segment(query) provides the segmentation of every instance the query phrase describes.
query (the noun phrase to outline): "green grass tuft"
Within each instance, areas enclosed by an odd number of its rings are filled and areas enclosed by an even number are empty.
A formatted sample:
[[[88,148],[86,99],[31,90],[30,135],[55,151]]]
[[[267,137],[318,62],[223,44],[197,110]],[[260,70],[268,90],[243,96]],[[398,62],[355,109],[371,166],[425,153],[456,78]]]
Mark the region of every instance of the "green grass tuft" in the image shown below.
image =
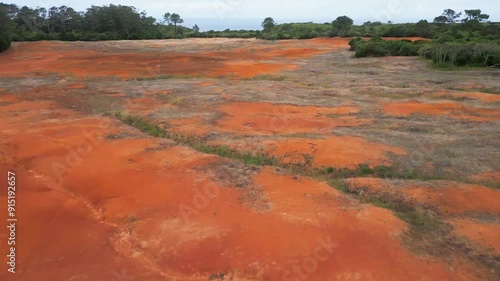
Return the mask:
[[[147,134],[156,137],[166,137],[167,135],[164,129],[163,129],[156,125],[152,124],[149,123],[143,120],[142,118],[134,116],[126,115],[120,112],[115,112],[113,115],[114,117],[131,126],[134,127]]]
[[[213,145],[209,144],[197,137],[187,137],[176,134],[169,134],[163,129],[156,125],[149,123],[141,118],[140,117],[127,115],[120,112],[117,112],[111,115],[120,120],[126,124],[136,128],[147,134],[155,137],[168,138],[180,143],[184,144],[200,152],[216,155],[227,158],[235,159],[249,165],[266,166],[277,166],[279,163],[275,157],[271,157],[265,154],[260,153],[240,152],[227,146]]]

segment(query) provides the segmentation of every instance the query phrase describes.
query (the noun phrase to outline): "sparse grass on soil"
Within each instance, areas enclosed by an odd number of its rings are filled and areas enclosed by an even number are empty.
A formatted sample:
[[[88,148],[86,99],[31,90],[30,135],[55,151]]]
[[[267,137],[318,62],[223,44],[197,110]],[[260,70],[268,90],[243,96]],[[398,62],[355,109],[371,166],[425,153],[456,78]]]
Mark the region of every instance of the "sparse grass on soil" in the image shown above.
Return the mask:
[[[159,76],[144,77],[140,77],[133,79],[136,81],[149,81],[160,80],[179,79],[196,79],[203,78],[206,76],[202,75],[157,75]]]
[[[252,239],[258,235],[264,244],[277,245],[269,250],[269,257],[277,261],[277,267],[285,268],[282,244],[277,235],[298,242],[305,253],[315,237],[325,234],[348,229],[354,234],[341,247],[356,252],[357,235],[372,236],[374,246],[386,248],[389,259],[381,259],[387,276],[404,272],[405,278],[412,273],[456,279],[466,275],[469,280],[496,280],[500,267],[498,257],[458,235],[448,222],[455,217],[439,210],[437,202],[418,203],[402,195],[404,186],[413,180],[426,188],[446,179],[452,187],[460,182],[478,184],[469,188],[475,191],[490,187],[485,194],[497,193],[498,150],[500,146],[498,102],[447,95],[447,90],[460,91],[465,95],[498,91],[498,72],[487,69],[471,69],[456,71],[429,70],[421,59],[398,57],[355,59],[347,49],[347,39],[323,38],[307,41],[279,41],[209,39],[169,41],[74,43],[69,45],[56,42],[16,43],[16,56],[38,59],[32,63],[1,55],[0,62],[7,66],[0,74],[0,106],[5,107],[1,133],[6,157],[16,158],[13,148],[32,145],[38,149],[25,149],[24,165],[51,175],[40,163],[50,163],[53,151],[65,156],[64,143],[78,147],[82,130],[94,131],[104,113],[152,137],[146,138],[122,125],[103,130],[107,139],[81,160],[84,164],[69,171],[62,186],[79,195],[61,199],[59,204],[54,196],[54,216],[67,205],[76,207],[83,198],[85,209],[92,208],[91,214],[70,221],[88,221],[87,227],[101,239],[109,239],[112,244],[108,252],[139,262],[152,255],[169,263],[172,250],[185,261],[195,260],[192,271],[198,279],[229,280],[236,270],[242,279],[258,280],[252,268],[211,267],[214,257],[223,264],[232,264],[230,258],[219,253],[245,245],[250,245],[241,254],[244,261],[262,254]],[[316,140],[335,137],[354,137],[366,141],[366,147],[384,146],[397,148],[402,154],[367,149],[363,154],[343,141],[330,145],[323,166],[316,166],[323,150],[316,148]],[[185,224],[179,217],[178,204],[191,204],[197,191],[206,192],[205,182],[221,187],[219,196],[210,198]],[[371,189],[346,185],[354,178],[367,182],[394,182],[395,189],[384,193]],[[385,111],[385,104],[399,103],[398,111],[409,104],[420,113],[394,116]],[[329,270],[318,270],[311,280],[339,279],[337,268],[328,262]],[[499,213],[482,213],[471,207],[471,213],[455,215],[498,222]],[[148,66],[162,62],[162,68],[152,74],[132,63],[120,63],[125,58]],[[376,250],[353,253],[356,258],[378,259],[381,255]],[[435,275],[419,255],[436,257],[432,263],[440,275]],[[341,107],[355,108],[351,114],[330,114],[328,110]],[[297,141],[277,154],[273,147],[291,139]],[[465,262],[479,275],[471,277],[461,267]],[[199,152],[215,155],[200,165]],[[275,54],[288,49],[302,58]],[[275,235],[260,228],[271,224],[277,228]],[[139,191],[133,173],[144,175]],[[344,124],[343,120],[368,120],[359,125]],[[164,265],[148,259],[149,264],[160,272]],[[101,225],[110,226],[117,235],[110,237]],[[118,188],[107,190],[110,174]],[[267,109],[250,114],[251,104]],[[84,81],[85,87],[72,87],[75,80]],[[39,272],[51,263],[42,263],[32,272]],[[34,224],[25,224],[36,232],[44,232]],[[59,247],[71,260],[73,251]],[[178,58],[179,52],[191,59],[190,63]],[[93,221],[94,215],[103,212],[98,224]],[[391,234],[405,228],[409,230],[400,236]],[[54,226],[51,219],[39,218],[45,224]],[[47,139],[39,130],[56,134]],[[50,251],[42,247],[33,247],[34,252]],[[107,165],[104,176],[96,167]],[[177,280],[192,278],[180,272]],[[131,259],[129,249],[141,254]],[[167,272],[179,272],[178,267],[168,267]],[[202,258],[198,251],[211,248]],[[331,123],[339,123],[336,127],[321,129]],[[378,267],[367,269],[367,275],[377,271]],[[275,104],[287,109],[274,112]],[[39,193],[35,196],[45,198],[50,192]],[[46,73],[40,72],[38,67],[42,62]],[[33,74],[33,78],[26,81],[26,73]],[[204,78],[197,73],[206,73],[209,83]],[[263,268],[263,275],[273,273]],[[453,205],[458,211],[466,208]],[[387,220],[395,223],[378,223]]]
[[[188,146],[200,152],[216,155],[226,158],[229,158],[241,161],[245,164],[263,166],[273,166],[277,165],[277,161],[274,157],[270,157],[261,153],[243,153],[225,146],[220,146],[208,144],[198,137],[188,137],[173,133],[167,133],[167,131],[158,126],[143,120],[142,118],[135,116],[131,116],[120,112],[116,112],[111,115],[120,120],[126,124],[136,128],[145,133],[154,137],[167,138]]]
[[[142,118],[135,116],[126,115],[120,112],[115,112],[112,116],[120,120],[126,124],[138,129],[142,132],[143,132],[151,136],[157,137],[161,137],[163,138],[167,136],[166,132],[162,129],[156,125],[147,122],[142,119]]]
[[[291,174],[310,177],[320,181],[325,181],[331,186],[344,193],[356,198],[362,203],[369,204],[390,210],[399,218],[408,224],[409,230],[405,235],[408,246],[416,251],[433,255],[438,257],[455,256],[462,256],[493,270],[499,264],[495,257],[487,255],[481,255],[467,250],[466,246],[453,234],[450,226],[431,210],[388,194],[374,194],[363,188],[349,189],[341,179],[360,177],[372,177],[398,179],[411,179],[430,180],[434,179],[412,172],[399,172],[396,168],[383,165],[379,165],[372,168],[366,164],[360,164],[354,169],[329,167],[321,169],[311,168],[310,163],[312,159],[302,164],[281,164],[279,160],[260,153],[243,153],[225,146],[218,146],[208,144],[198,137],[187,137],[176,134],[170,134],[160,127],[149,123],[138,117],[130,116],[120,113],[115,113],[114,116],[128,125],[135,127],[147,134],[157,137],[168,138],[188,146],[198,151],[240,161],[247,165],[270,166],[277,166],[283,168]],[[225,274],[211,274],[209,280],[224,279]]]

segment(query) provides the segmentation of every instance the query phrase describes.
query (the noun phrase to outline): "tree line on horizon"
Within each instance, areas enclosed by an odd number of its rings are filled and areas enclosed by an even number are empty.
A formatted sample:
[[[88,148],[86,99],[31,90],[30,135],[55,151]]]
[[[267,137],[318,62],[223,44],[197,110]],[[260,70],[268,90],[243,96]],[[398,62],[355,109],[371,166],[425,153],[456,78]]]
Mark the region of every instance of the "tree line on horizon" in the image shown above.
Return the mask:
[[[258,38],[270,40],[291,39],[306,39],[318,37],[332,37],[336,36],[347,37],[420,37],[446,41],[455,40],[468,40],[475,38],[482,38],[497,39],[500,35],[500,24],[487,22],[489,16],[478,9],[468,10],[458,13],[451,9],[447,9],[432,22],[422,20],[416,23],[399,24],[375,22],[366,22],[361,25],[355,25],[352,19],[346,16],[340,16],[330,23],[289,23],[277,24],[270,16],[262,21],[262,30],[239,30],[209,31],[201,32],[197,24],[191,28],[183,26],[184,21],[178,13],[165,13],[162,20],[158,20],[131,6],[115,5],[92,6],[84,12],[79,12],[68,6],[52,7],[48,9],[42,7],[30,8],[26,6],[20,7],[14,4],[0,3],[0,51],[7,49],[12,41],[60,40],[67,41],[131,40],[148,39],[176,39],[194,37],[209,38],[216,37],[239,38]],[[463,14],[465,18],[460,19]]]
[[[354,25],[354,21],[347,16],[340,16],[330,23],[319,24],[311,23],[290,23],[278,24],[270,17],[266,18],[262,23],[263,31],[262,38],[274,40],[287,39],[308,39],[318,37],[332,37],[336,36],[345,37],[355,37],[359,36],[364,37],[419,37],[433,39],[443,35],[454,36],[458,34],[463,37],[474,31],[477,36],[500,35],[500,23],[485,22],[491,17],[478,9],[465,10],[464,13],[455,11],[451,9],[446,9],[441,15],[434,18],[433,23],[423,19],[415,23],[403,23],[395,24],[391,22],[383,23],[379,21],[375,22],[368,21],[360,25]],[[463,19],[459,19],[462,15],[466,15]]]

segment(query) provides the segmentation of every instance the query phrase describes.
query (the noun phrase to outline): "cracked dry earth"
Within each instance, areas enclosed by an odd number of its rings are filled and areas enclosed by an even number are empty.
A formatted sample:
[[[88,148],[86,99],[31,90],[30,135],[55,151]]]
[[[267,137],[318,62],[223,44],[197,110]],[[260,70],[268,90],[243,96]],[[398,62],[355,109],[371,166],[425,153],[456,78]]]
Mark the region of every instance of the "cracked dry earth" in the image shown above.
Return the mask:
[[[2,173],[12,169],[17,172],[19,222],[16,275],[0,270],[0,280],[149,280],[385,280],[453,281],[458,280],[497,280],[500,275],[500,72],[491,70],[439,71],[428,69],[425,62],[415,58],[378,58],[354,59],[346,39],[263,41],[252,39],[201,39],[93,42],[44,42],[14,43],[11,49],[0,55],[0,165]],[[414,171],[427,177],[385,179],[364,177],[338,179],[345,189],[335,189],[321,178],[299,174],[282,167],[245,165],[237,160],[201,152],[168,138],[152,137],[109,116],[113,111],[138,116],[172,134],[199,139],[201,143],[230,147],[239,152],[263,153],[285,164],[306,164],[305,169],[387,165],[403,172]],[[412,225],[390,209],[366,200],[364,196],[391,198],[430,214],[444,224],[453,243],[435,242],[441,237],[413,237]],[[433,252],[421,243],[444,249]],[[7,253],[6,243],[0,244],[1,253]],[[0,219],[5,221],[7,212],[0,212]],[[0,201],[7,201],[4,191]]]

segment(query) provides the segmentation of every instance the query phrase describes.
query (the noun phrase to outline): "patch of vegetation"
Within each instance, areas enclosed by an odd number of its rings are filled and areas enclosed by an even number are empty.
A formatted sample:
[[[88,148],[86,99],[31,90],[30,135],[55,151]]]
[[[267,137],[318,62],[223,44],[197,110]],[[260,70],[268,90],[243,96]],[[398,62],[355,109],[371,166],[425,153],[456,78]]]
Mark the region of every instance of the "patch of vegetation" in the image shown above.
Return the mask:
[[[139,117],[124,114],[120,112],[117,112],[111,115],[126,124],[136,128],[149,135],[156,137],[167,138],[186,145],[200,152],[216,155],[227,158],[235,159],[249,165],[268,166],[278,166],[278,161],[274,158],[262,153],[241,152],[226,146],[208,144],[198,137],[188,137],[177,134],[168,133],[167,131],[158,126],[148,122]]]
[[[500,189],[500,184],[499,182],[487,181],[477,181],[471,180],[467,181],[466,179],[465,183],[472,184],[482,185],[482,186],[494,189]]]
[[[370,204],[393,211],[395,215],[405,222],[410,226],[410,230],[409,234],[414,238],[422,238],[421,235],[430,235],[433,233],[441,233],[447,230],[448,226],[442,222],[437,216],[430,212],[426,212],[423,210],[415,207],[403,199],[400,199],[388,194],[374,194],[362,188],[355,189],[345,188],[346,193],[356,196],[361,202]]]
[[[314,169],[313,174],[326,175],[331,178],[342,178],[363,177],[368,176],[372,177],[385,178],[400,178],[405,177],[396,171],[398,170],[394,167],[390,167],[382,165],[378,165],[372,169],[368,164],[363,163],[358,165],[355,169],[327,167],[322,169]]]
[[[417,252],[421,252],[439,257],[458,257],[461,259],[465,257],[477,264],[490,270],[495,275],[494,269],[498,268],[499,262],[497,257],[474,252],[461,240],[456,237],[452,230],[451,226],[443,221],[438,215],[431,210],[403,198],[386,193],[375,193],[371,192],[365,188],[350,188],[344,183],[328,182],[331,186],[339,190],[356,198],[363,203],[369,204],[390,210],[410,227],[404,236],[404,240],[408,247]]]
[[[157,137],[166,137],[167,135],[164,129],[163,129],[156,125],[147,122],[142,119],[142,118],[135,116],[126,115],[120,112],[115,112],[112,116],[129,125],[136,128],[145,133],[152,136]]]
[[[258,30],[235,30],[227,29],[223,31],[208,30],[210,31],[201,32],[197,35],[196,36],[192,36],[190,37],[209,38],[253,38],[260,37],[262,31]]]
[[[471,67],[496,67],[500,68],[500,39],[496,42],[463,42],[457,41],[441,43],[435,43],[424,47],[418,52],[421,56],[428,59],[432,59],[434,65],[445,68],[454,67],[462,67],[466,66]]]
[[[185,98],[183,97],[176,96],[169,94],[157,94],[159,95],[155,95],[155,98],[161,101],[166,104],[174,104],[178,105],[183,103],[185,100]]]
[[[185,136],[173,133],[169,133],[161,127],[150,123],[139,117],[127,115],[120,112],[117,112],[110,115],[125,123],[136,128],[149,135],[156,137],[167,138],[188,146],[200,152],[238,160],[245,164],[260,166],[274,166],[283,168],[293,173],[328,181],[337,179],[359,177],[369,177],[399,179],[441,180],[446,179],[439,177],[432,177],[421,174],[415,171],[402,171],[394,166],[379,165],[372,168],[366,163],[359,164],[355,169],[327,167],[319,169],[312,167],[313,158],[310,155],[304,154],[305,163],[295,163],[285,164],[281,162],[273,156],[258,152],[242,152],[227,146],[210,144],[201,138],[196,136]]]
[[[225,146],[210,145],[196,140],[192,141],[181,141],[183,143],[200,152],[216,155],[227,158],[235,159],[249,165],[266,166],[276,166],[279,162],[273,157],[269,157],[268,155],[260,153],[240,152],[236,150],[229,147]],[[175,139],[173,140],[179,141],[179,139]]]
[[[210,273],[209,280],[224,280],[226,275],[226,273],[212,273],[211,275]]]
[[[400,99],[406,99],[413,98],[418,96],[418,94],[404,95],[406,94],[398,93],[392,93],[374,90],[363,90],[361,91],[357,91],[356,93],[360,95],[367,95],[372,97],[381,98]]]
[[[359,58],[362,57],[373,57],[396,56],[419,56],[419,50],[425,45],[429,43],[428,41],[420,40],[416,41],[404,40],[384,40],[378,37],[368,40],[364,40],[360,38],[356,38],[352,39],[349,43],[352,51],[355,51],[355,56]]]
[[[432,96],[428,97],[429,99],[438,100],[450,100],[463,102],[464,101],[474,100],[473,98],[465,96],[455,96],[447,94],[442,94],[444,95]]]
[[[262,24],[264,29],[259,37],[263,39],[272,40],[297,39],[309,39],[319,37],[326,37],[331,35],[332,29],[332,25],[329,23],[322,24],[318,24],[310,22],[306,23],[292,23],[276,24],[272,18],[266,18]]]
[[[204,76],[202,75],[159,75],[161,76],[142,77],[135,78],[135,81],[142,81],[159,80],[178,79],[184,78],[182,79],[195,78],[204,78]]]
[[[286,78],[286,76],[278,75],[256,75],[258,76],[254,76],[251,80],[261,80],[278,81],[284,81]]]
[[[7,10],[0,2],[0,52],[2,52],[10,47],[11,43],[11,32],[13,24],[13,23],[9,17],[7,11]]]

